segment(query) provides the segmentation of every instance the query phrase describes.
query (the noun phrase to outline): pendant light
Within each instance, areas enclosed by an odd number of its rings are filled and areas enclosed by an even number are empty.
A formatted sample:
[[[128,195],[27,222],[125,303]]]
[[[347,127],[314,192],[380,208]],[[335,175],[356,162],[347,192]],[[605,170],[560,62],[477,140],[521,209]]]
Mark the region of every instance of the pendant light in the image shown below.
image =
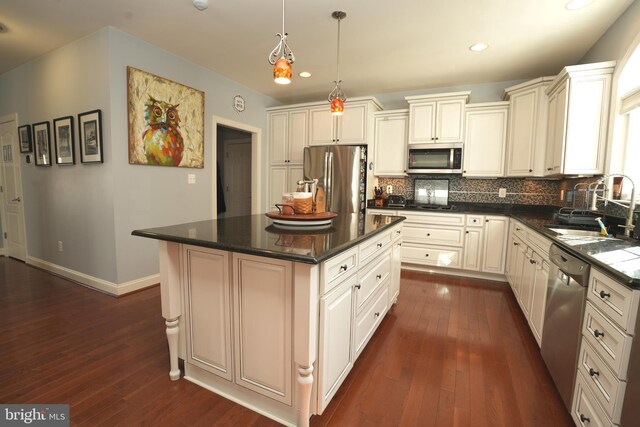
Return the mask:
[[[339,65],[340,55],[340,21],[346,17],[346,13],[342,11],[334,11],[331,16],[338,21],[337,55],[337,79],[334,81],[335,87],[329,95],[327,100],[330,102],[332,115],[342,115],[344,110],[344,103],[347,99],[345,94],[340,87],[341,80],[340,79],[340,69]]]
[[[273,71],[275,84],[288,84],[291,82],[292,70],[292,65],[295,60],[293,53],[286,42],[287,34],[285,31],[285,0],[282,0],[282,32],[275,35],[281,38],[279,42],[270,54],[268,58],[269,63],[274,66]]]

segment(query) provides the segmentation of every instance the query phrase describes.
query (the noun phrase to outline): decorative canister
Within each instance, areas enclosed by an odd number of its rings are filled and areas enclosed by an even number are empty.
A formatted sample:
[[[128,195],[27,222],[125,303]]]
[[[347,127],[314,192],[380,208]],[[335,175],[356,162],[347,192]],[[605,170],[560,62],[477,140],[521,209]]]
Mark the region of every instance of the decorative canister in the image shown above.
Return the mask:
[[[308,214],[312,213],[313,206],[312,193],[308,192],[298,192],[293,194],[293,202],[294,210],[295,214]]]

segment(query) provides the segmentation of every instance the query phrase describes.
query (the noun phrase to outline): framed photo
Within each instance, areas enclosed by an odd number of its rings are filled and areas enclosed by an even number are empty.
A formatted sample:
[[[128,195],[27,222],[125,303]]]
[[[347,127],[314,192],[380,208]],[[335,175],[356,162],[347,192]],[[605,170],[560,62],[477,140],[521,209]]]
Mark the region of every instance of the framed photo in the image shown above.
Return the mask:
[[[128,125],[129,163],[134,164],[158,166],[198,168],[204,168],[204,92],[144,71],[131,67],[127,67],[128,89]]]
[[[31,125],[23,125],[18,128],[20,147],[20,153],[28,153],[32,152],[32,142]]]
[[[102,163],[103,159],[101,114],[101,110],[94,110],[78,114],[78,132],[79,138],[80,158],[82,163]]]
[[[36,166],[51,166],[50,141],[50,130],[49,121],[33,124],[33,129],[35,152],[35,162]]]
[[[75,164],[73,117],[71,116],[56,118],[53,122],[54,132],[54,141],[56,157],[56,163],[63,165],[71,165]]]

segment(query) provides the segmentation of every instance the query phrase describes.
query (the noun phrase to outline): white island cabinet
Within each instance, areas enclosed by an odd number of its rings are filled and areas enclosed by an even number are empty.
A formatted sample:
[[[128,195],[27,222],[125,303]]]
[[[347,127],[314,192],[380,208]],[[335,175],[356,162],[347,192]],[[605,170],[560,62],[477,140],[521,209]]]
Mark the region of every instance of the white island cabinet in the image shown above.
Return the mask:
[[[251,215],[134,231],[133,235],[159,239],[162,314],[166,321],[170,358],[170,378],[177,381],[180,377],[178,359],[183,358],[186,379],[286,425],[307,426],[311,415],[322,414],[398,295],[400,259],[397,251],[402,239],[401,216],[369,215],[360,223],[357,214],[335,217],[331,226],[324,229],[303,231],[277,228],[263,215]]]

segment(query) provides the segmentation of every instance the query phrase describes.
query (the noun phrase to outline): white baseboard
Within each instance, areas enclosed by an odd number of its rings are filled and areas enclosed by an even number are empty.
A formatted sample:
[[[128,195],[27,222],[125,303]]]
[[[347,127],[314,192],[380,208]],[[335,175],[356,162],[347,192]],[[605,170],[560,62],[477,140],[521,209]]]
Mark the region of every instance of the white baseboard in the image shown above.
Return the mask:
[[[6,255],[5,248],[0,248],[0,256],[4,256]]]
[[[115,283],[98,278],[46,261],[28,255],[26,263],[86,286],[116,296],[122,295],[142,289],[159,283],[159,274],[152,275],[120,284]]]

